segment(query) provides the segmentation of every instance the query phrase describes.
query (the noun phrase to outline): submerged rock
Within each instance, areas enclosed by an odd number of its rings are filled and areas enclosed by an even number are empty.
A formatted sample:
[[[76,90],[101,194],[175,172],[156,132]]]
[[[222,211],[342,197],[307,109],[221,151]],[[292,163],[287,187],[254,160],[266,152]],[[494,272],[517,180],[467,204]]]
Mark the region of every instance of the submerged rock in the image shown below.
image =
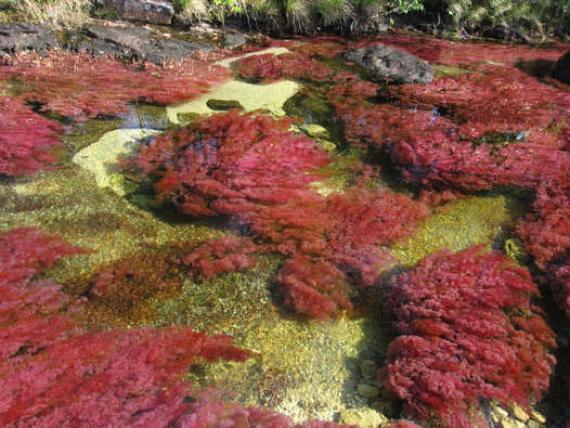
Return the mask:
[[[290,98],[297,93],[301,86],[295,82],[286,80],[264,85],[257,85],[235,80],[231,80],[214,89],[200,98],[193,100],[174,106],[167,107],[167,112],[169,119],[172,123],[179,124],[183,120],[182,116],[188,113],[209,114],[216,112],[208,106],[208,101],[213,99],[239,102],[243,107],[246,112],[257,110],[265,110],[278,117],[285,116],[285,112],[283,108],[284,103]]]
[[[233,109],[243,110],[243,107],[239,101],[231,100],[209,99],[206,103],[209,108],[213,110],[220,111],[227,111]]]
[[[364,428],[377,428],[388,424],[389,422],[388,418],[381,413],[371,408],[365,407],[350,409],[341,412],[339,423],[344,424],[358,426]]]
[[[95,143],[78,152],[73,158],[73,162],[92,173],[99,188],[109,188],[115,193],[120,196],[126,195],[123,177],[118,170],[117,165],[118,159],[122,156],[129,154],[143,138],[154,135],[159,131],[148,129],[118,129],[107,133],[99,140]]]
[[[356,63],[366,69],[374,78],[392,80],[398,83],[429,83],[434,79],[435,72],[432,66],[427,62],[402,50],[378,44],[349,52],[346,56],[347,59]]]
[[[48,49],[58,47],[59,44],[53,31],[39,25],[23,23],[16,23],[14,24],[0,24],[0,52],[12,54],[27,50],[38,51],[44,51]]]
[[[244,34],[236,30],[229,30],[224,32],[221,43],[223,48],[230,49],[236,49],[241,47],[247,43],[247,39]]]
[[[144,22],[154,24],[165,25],[169,25],[172,21],[175,12],[172,2],[167,0],[97,0],[98,5],[115,11],[119,15],[121,19]]]
[[[557,63],[553,73],[554,77],[563,82],[570,84],[570,51],[569,51],[559,59]]]
[[[123,28],[95,25],[85,27],[84,34],[87,38],[79,37],[79,41],[72,42],[70,48],[78,50],[86,50],[94,54],[108,54],[118,58],[131,60],[135,59],[144,60],[158,64],[163,64],[170,61],[178,61],[199,51],[211,51],[212,47],[207,44],[174,39],[167,39],[158,37],[150,30],[144,28],[130,27]]]

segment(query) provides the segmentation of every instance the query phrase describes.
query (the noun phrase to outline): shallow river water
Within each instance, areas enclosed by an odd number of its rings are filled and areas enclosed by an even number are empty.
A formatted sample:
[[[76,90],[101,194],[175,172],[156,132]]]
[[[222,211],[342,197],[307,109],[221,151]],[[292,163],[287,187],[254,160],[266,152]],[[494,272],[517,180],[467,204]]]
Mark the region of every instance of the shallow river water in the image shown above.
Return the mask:
[[[2,426],[284,426],[314,420],[375,428],[404,418],[423,426],[564,426],[570,418],[568,350],[570,294],[570,87],[550,77],[552,65],[569,47],[555,44],[544,47],[456,42],[402,35],[348,41],[334,37],[266,42],[243,53],[227,53],[166,68],[125,65],[111,59],[55,52],[44,58],[29,54],[5,61],[0,69],[0,322],[6,329],[0,372],[8,384],[0,399]],[[401,84],[379,80],[343,57],[347,51],[381,43],[404,49],[434,65],[435,79],[429,84]]]

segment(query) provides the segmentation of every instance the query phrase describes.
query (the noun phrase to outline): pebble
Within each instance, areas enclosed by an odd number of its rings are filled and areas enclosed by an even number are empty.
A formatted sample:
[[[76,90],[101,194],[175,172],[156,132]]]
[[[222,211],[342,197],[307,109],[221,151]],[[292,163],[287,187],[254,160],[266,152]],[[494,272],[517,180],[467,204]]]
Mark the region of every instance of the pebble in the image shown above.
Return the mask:
[[[357,387],[357,391],[359,395],[365,398],[374,398],[378,396],[379,394],[379,389],[377,386],[366,384],[359,384]]]
[[[514,405],[512,409],[513,415],[519,420],[524,422],[528,421],[530,417],[526,411],[521,407],[517,405]]]
[[[372,360],[363,360],[360,366],[360,369],[362,377],[366,379],[376,379],[378,370],[378,367],[376,363]]]
[[[535,410],[531,412],[531,415],[532,419],[542,424],[545,424],[546,422],[546,418],[539,412]]]
[[[381,413],[373,409],[367,408],[355,408],[351,409],[347,409],[340,414],[340,423],[343,424],[360,426],[362,428],[375,428],[387,424],[389,421],[387,417]]]

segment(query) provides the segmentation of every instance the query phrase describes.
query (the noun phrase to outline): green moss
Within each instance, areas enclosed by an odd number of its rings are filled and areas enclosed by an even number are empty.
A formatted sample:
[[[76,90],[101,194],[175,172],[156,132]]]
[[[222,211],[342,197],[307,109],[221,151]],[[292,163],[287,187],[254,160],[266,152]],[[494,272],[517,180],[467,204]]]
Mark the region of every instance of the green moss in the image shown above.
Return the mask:
[[[245,405],[262,405],[287,414],[299,421],[315,418],[333,420],[339,412],[353,408],[361,408],[367,405],[367,400],[357,394],[362,359],[378,359],[378,353],[386,349],[389,337],[385,334],[391,330],[377,321],[385,318],[375,310],[366,317],[354,318],[342,317],[332,322],[317,322],[287,317],[282,311],[271,290],[272,282],[279,264],[278,257],[263,257],[255,268],[246,272],[227,274],[201,283],[188,279],[179,296],[163,301],[156,300],[154,306],[159,315],[157,325],[192,325],[198,329],[213,333],[232,334],[236,339],[237,344],[254,352],[255,357],[244,363],[219,363],[195,366],[189,375],[193,384],[203,386],[215,384],[221,389],[229,391],[234,399]]]
[[[515,218],[521,214],[522,210],[519,202],[510,196],[489,194],[485,196],[478,196],[466,197],[445,206],[429,218],[421,225],[413,236],[398,243],[391,248],[392,253],[400,264],[407,266],[411,266],[430,254],[442,249],[448,249],[455,252],[476,244],[482,244],[490,248],[493,243],[501,234],[505,226],[512,225]]]
[[[524,264],[528,262],[528,255],[526,252],[522,243],[519,239],[515,238],[509,238],[504,241],[503,248],[506,255],[515,261],[520,264]]]

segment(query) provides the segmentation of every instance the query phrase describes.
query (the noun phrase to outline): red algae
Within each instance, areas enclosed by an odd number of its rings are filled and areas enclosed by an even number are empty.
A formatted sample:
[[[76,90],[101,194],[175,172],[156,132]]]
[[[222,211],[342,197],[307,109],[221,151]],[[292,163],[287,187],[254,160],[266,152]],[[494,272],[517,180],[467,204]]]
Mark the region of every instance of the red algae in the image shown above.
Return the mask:
[[[4,62],[0,67],[0,80],[14,79],[21,83],[19,98],[27,102],[40,104],[41,112],[57,113],[62,116],[78,120],[83,120],[101,115],[108,116],[118,115],[126,110],[128,102],[139,101],[164,105],[194,98],[204,93],[213,85],[221,82],[229,77],[229,71],[199,60],[187,59],[176,65],[162,67],[151,64],[144,64],[128,66],[116,60],[106,57],[93,58],[86,53],[75,54],[51,51],[48,57],[42,57],[36,54],[21,54]]]
[[[224,427],[241,427],[278,428],[357,428],[353,425],[336,424],[332,422],[310,421],[298,424],[293,423],[290,417],[263,409],[255,407],[249,407],[245,408],[235,404],[230,404],[217,401],[203,401],[192,407],[194,411],[180,418],[176,421],[176,427],[189,428]]]
[[[372,191],[358,185],[341,194],[326,198],[311,190],[310,183],[325,178],[323,170],[331,161],[328,155],[306,136],[288,131],[290,120],[277,120],[254,114],[242,115],[234,111],[200,120],[188,127],[157,138],[141,149],[129,165],[141,175],[155,181],[155,189],[159,199],[171,201],[181,212],[198,217],[211,216],[226,216],[240,229],[254,236],[259,251],[279,253],[287,258],[277,280],[282,283],[285,301],[299,312],[323,319],[333,315],[338,309],[350,307],[347,284],[367,286],[375,283],[380,269],[391,259],[380,247],[412,232],[415,223],[429,213],[427,208],[405,196],[384,190]],[[233,253],[226,255],[224,244],[217,255],[218,243],[204,245],[212,254],[208,256],[198,249],[197,262],[205,261],[208,272],[225,271],[249,265],[252,249],[248,244],[239,258]]]
[[[455,41],[446,40],[429,37],[417,37],[396,34],[392,35],[381,35],[376,37],[359,40],[348,45],[352,48],[358,48],[380,43],[402,49],[429,62],[450,65],[458,65],[479,62],[498,62],[506,64],[514,64],[520,61],[543,60],[557,61],[569,48],[567,44],[559,43],[550,47],[535,47],[527,45],[502,43]]]
[[[33,174],[40,170],[48,168],[57,161],[57,151],[61,148],[60,139],[63,129],[61,125],[34,112],[18,98],[0,96],[0,122],[2,130],[0,134],[0,175],[15,177]]]
[[[426,258],[413,270],[396,278],[389,293],[389,300],[396,317],[398,330],[402,335],[391,343],[387,356],[388,362],[381,374],[387,388],[406,401],[406,413],[424,420],[436,416],[445,427],[485,426],[484,420],[473,416],[472,407],[476,407],[480,400],[494,400],[507,405],[518,404],[525,407],[538,400],[547,389],[555,360],[549,351],[556,346],[554,334],[542,319],[540,310],[532,304],[531,299],[539,294],[527,270],[517,267],[506,257],[496,254],[483,254],[478,246],[455,254],[439,253]]]
[[[236,62],[236,71],[239,76],[246,79],[256,80],[264,82],[270,82],[285,78],[318,81],[324,81],[331,77],[333,72],[328,66],[298,53],[288,53],[280,55],[264,54],[247,57]]]
[[[546,281],[552,288],[554,296],[570,317],[570,189],[567,184],[566,188],[553,188],[546,186],[539,188],[536,199],[533,205],[533,212],[527,218],[522,220],[517,227],[517,233],[525,245],[526,250],[532,255],[537,265],[546,274]]]
[[[75,327],[72,321],[60,312],[74,307],[78,304],[62,292],[59,285],[47,280],[42,281],[32,279],[44,270],[52,266],[63,257],[80,253],[80,250],[67,244],[59,238],[50,236],[29,228],[19,228],[0,235],[0,293],[2,304],[0,311],[0,335],[3,345],[0,350],[0,359],[4,360],[22,352],[34,353],[50,344],[70,335]]]
[[[345,127],[346,140],[353,145],[375,147],[389,154],[408,181],[426,185],[437,184],[468,191],[489,189],[497,185],[509,185],[533,189],[545,182],[558,186],[570,180],[570,154],[564,149],[568,143],[568,121],[570,117],[570,94],[558,91],[516,71],[495,66],[482,66],[477,73],[438,79],[429,85],[402,85],[389,90],[397,104],[372,104],[365,99],[372,94],[373,88],[355,78],[350,78],[348,88],[343,88],[345,82],[341,81],[329,92],[328,97]],[[366,87],[360,96],[351,87]]]
[[[254,254],[258,249],[251,240],[244,238],[231,237],[210,240],[200,245],[184,258],[183,262],[187,265],[191,266],[198,276],[204,279],[208,279],[223,273],[240,271],[245,270],[255,265],[256,260]]]

